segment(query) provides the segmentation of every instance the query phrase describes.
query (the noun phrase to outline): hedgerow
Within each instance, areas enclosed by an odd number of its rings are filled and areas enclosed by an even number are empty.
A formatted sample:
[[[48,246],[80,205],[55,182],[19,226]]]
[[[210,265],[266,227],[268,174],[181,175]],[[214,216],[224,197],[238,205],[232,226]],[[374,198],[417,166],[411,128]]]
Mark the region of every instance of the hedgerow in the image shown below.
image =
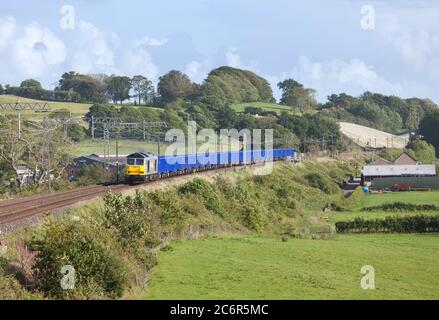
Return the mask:
[[[435,205],[421,204],[422,205],[416,204],[406,203],[400,202],[397,202],[393,203],[387,203],[377,206],[363,208],[362,211],[370,212],[373,211],[397,212],[406,212],[427,211],[439,211],[439,207]]]
[[[387,233],[391,232],[398,233],[430,233],[439,232],[439,216],[432,216],[418,215],[420,216],[400,217],[387,217],[384,219],[377,219],[367,220],[363,218],[357,218],[352,221],[342,221],[336,223],[336,230],[340,233]]]

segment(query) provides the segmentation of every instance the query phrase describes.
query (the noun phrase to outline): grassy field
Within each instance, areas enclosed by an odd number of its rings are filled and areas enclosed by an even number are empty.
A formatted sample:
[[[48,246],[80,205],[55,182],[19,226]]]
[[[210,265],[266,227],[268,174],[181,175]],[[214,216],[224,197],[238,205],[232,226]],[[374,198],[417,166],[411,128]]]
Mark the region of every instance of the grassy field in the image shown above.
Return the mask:
[[[48,102],[51,107],[51,112],[63,109],[67,109],[71,112],[73,117],[83,117],[89,110],[91,104],[87,104],[66,102]],[[48,113],[43,113],[27,111],[23,111],[22,114],[23,118],[26,119],[38,120],[42,119],[48,115]],[[19,97],[0,95],[0,103],[16,103]],[[29,99],[25,98],[21,98],[21,102],[25,103],[28,102],[32,103],[35,102],[41,102],[43,101]],[[15,112],[4,112],[4,114],[10,113],[15,114]]]
[[[398,202],[422,205],[435,205],[439,206],[439,191],[433,191],[431,192],[398,192],[382,194],[368,194],[350,209],[350,211],[344,212],[334,212],[328,215],[331,222],[354,220],[356,218],[361,217],[367,219],[371,219],[384,218],[390,216],[414,216],[422,214],[429,215],[438,215],[439,212],[391,212],[377,211],[369,212],[361,211],[362,208],[379,206],[388,203],[393,203]]]
[[[433,191],[431,192],[398,192],[386,193],[381,195],[377,194],[370,194],[363,198],[354,208],[359,209],[366,207],[372,207],[381,205],[387,203],[392,203],[399,202],[417,204],[428,204],[439,205],[439,191]]]
[[[265,111],[273,111],[279,114],[283,111],[286,111],[290,113],[294,113],[291,107],[272,103],[254,102],[252,103],[245,103],[232,105],[232,108],[237,112],[244,112],[245,108],[250,107],[255,107],[263,109]]]
[[[151,152],[156,154],[158,149],[157,143],[149,141],[127,140],[119,140],[119,154],[124,155],[136,152]],[[102,140],[95,140],[87,139],[75,145],[76,151],[78,155],[103,154],[104,152],[104,146]],[[111,140],[110,145],[110,154],[116,154],[116,144],[115,140]],[[161,148],[164,148],[163,144]]]
[[[160,253],[158,266],[153,273],[153,278],[146,299],[439,299],[439,240],[439,235],[340,235],[334,240],[319,241],[313,240],[291,240],[284,242],[277,238],[240,237],[236,238],[213,238],[180,242],[172,244],[172,250]],[[373,265],[376,273],[376,291],[367,291],[360,289],[361,269],[365,265]]]
[[[83,103],[63,102],[54,102],[50,101],[46,103],[50,105],[52,112],[59,110],[65,109],[69,110],[74,118],[80,118],[85,116],[92,104]],[[29,111],[22,112],[22,117],[25,119],[38,120],[42,119],[48,115],[48,113],[35,112]],[[12,96],[0,95],[0,103],[15,103],[18,101],[18,97]],[[25,98],[20,98],[20,101],[24,103],[36,103],[34,102],[44,103],[45,101],[36,100]],[[138,108],[147,108],[152,111],[160,112],[164,109],[148,106],[135,106]],[[15,112],[5,112],[4,110],[4,114],[15,114]],[[117,107],[121,107],[118,104]],[[133,104],[129,106],[134,106]],[[128,104],[123,105],[127,106]]]
[[[150,152],[154,154],[158,154],[158,147],[157,142],[151,141],[143,141],[131,139],[123,139],[119,141],[119,154],[121,155],[125,154],[126,155],[136,152]],[[88,139],[82,141],[75,145],[75,154],[81,155],[100,154],[104,154],[104,146],[102,140],[94,140]],[[116,142],[113,138],[110,142],[110,154],[116,154]],[[161,141],[161,154],[164,154],[168,145]],[[231,150],[239,150],[239,145],[232,145],[228,147],[233,149]]]
[[[145,299],[343,299],[439,299],[439,270],[437,266],[439,262],[439,235],[400,235],[390,234],[356,235],[337,235],[334,240],[309,240],[291,239],[285,243],[278,237],[260,237],[212,238],[172,243],[171,249],[160,253],[158,267],[154,270],[152,282]],[[383,195],[367,195],[353,207],[351,212],[335,212],[326,214],[331,222],[351,220],[357,217],[372,218],[381,218],[398,215],[419,215],[419,212],[396,213],[390,212],[361,212],[362,208],[400,201],[417,204],[439,204],[439,192],[414,192],[410,193],[391,193]],[[376,291],[367,291],[360,289],[360,268],[365,265],[372,265],[376,272]],[[422,214],[437,215],[439,212],[422,212]]]

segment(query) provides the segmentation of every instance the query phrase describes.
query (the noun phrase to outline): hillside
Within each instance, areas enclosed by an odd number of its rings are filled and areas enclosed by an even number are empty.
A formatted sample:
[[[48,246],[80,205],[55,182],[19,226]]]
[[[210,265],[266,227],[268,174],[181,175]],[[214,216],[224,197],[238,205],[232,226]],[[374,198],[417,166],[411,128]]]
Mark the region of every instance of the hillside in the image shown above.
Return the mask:
[[[0,95],[0,103],[16,103],[19,98],[22,103],[48,103],[51,108],[51,112],[55,112],[61,110],[69,110],[73,118],[79,118],[83,117],[88,113],[90,108],[94,104],[90,103],[84,103],[66,102],[52,101],[38,100],[14,96],[6,95]],[[34,120],[40,120],[47,116],[47,113],[43,113],[28,111],[23,111],[22,114],[25,118],[28,118]],[[125,106],[129,106],[133,107],[137,109],[144,109],[146,108],[151,111],[162,111],[163,109],[155,107],[149,106],[135,106],[131,104],[116,105],[109,103],[109,105],[112,105],[118,108]],[[15,112],[1,111],[4,114],[15,114]]]
[[[47,102],[51,107],[51,112],[64,109],[69,110],[72,114],[73,117],[82,117],[88,112],[90,107],[93,104],[84,103],[62,102],[43,101],[25,98],[20,98],[20,101],[24,103],[43,103]],[[47,113],[41,113],[29,111],[25,111],[21,113],[25,118],[29,118],[33,120],[40,120],[47,116]],[[16,103],[20,97],[5,95],[0,95],[0,103]],[[0,111],[4,114],[13,114],[16,112]]]
[[[398,136],[371,128],[351,123],[344,122],[340,122],[339,124],[342,133],[349,138],[355,143],[362,147],[383,148],[391,148],[404,149],[409,141],[407,138]]]

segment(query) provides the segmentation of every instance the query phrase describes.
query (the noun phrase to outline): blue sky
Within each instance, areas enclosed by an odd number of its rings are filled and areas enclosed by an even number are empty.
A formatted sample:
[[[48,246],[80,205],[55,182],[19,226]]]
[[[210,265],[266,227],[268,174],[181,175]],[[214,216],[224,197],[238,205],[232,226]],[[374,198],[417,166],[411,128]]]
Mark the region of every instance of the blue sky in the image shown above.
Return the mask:
[[[195,82],[201,82],[212,68],[225,65],[253,70],[268,79],[273,86],[279,81],[291,77],[317,90],[317,98],[323,102],[328,94],[345,92],[356,96],[367,90],[406,97],[418,96],[439,102],[439,3],[435,1],[400,1],[312,0],[304,1],[282,0],[163,0],[159,1],[141,0],[95,0],[55,1],[20,0],[0,3],[0,84],[18,84],[24,78],[35,78],[51,89],[64,71],[73,70],[86,73],[113,73],[130,75],[141,73],[155,80],[161,75],[172,69],[178,69],[187,73]],[[369,4],[375,9],[375,29],[366,31],[360,26],[364,16],[360,9]],[[64,29],[60,21],[67,16],[60,11],[66,4],[74,8],[74,29]]]

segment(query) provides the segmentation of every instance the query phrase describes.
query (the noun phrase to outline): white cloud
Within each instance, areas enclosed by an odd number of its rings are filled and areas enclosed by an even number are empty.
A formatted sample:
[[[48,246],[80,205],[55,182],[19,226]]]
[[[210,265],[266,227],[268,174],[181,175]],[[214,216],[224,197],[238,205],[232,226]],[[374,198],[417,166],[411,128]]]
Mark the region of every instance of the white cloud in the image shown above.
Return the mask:
[[[117,73],[115,52],[119,42],[116,35],[109,33],[102,32],[91,23],[80,21],[78,24],[78,28],[74,31],[72,40],[70,44],[70,54],[68,61],[68,69],[83,73]]]
[[[211,60],[207,58],[203,59],[205,60],[197,61],[195,60],[186,65],[185,69],[185,73],[190,77],[192,81],[199,83],[202,83],[206,78],[208,74],[211,71],[212,67],[213,69]]]
[[[243,69],[257,72],[257,62],[253,61],[248,65],[242,63],[241,58],[238,52],[237,48],[232,48],[228,49],[225,55],[226,59],[226,65],[235,68]]]
[[[308,58],[303,56],[299,60],[297,65],[290,71],[277,76],[267,76],[276,92],[277,83],[288,78],[292,78],[302,83],[307,87],[313,88],[317,90],[317,97],[320,101],[324,101],[329,94],[345,92],[352,95],[358,95],[366,91],[371,91],[389,94],[397,94],[402,92],[402,88],[400,84],[393,84],[382,77],[375,71],[373,67],[358,59],[353,59],[349,61],[345,61],[336,59],[317,62],[313,62]],[[275,95],[279,96],[278,90]]]
[[[7,17],[0,18],[0,49],[2,49],[8,46],[10,40],[15,33],[16,31],[16,23],[14,18],[9,16]]]
[[[131,76],[137,74],[142,74],[152,79],[158,77],[159,69],[155,64],[151,55],[148,51],[148,46],[154,46],[164,44],[164,40],[153,39],[148,37],[141,40],[126,44],[122,43],[116,34],[102,31],[92,24],[84,21],[78,21],[76,29],[69,31],[69,37],[64,42],[55,35],[52,31],[36,22],[23,25],[19,25],[13,17],[2,17],[0,21],[0,75],[0,83],[8,83],[16,85],[26,78],[35,78],[47,86],[59,78],[63,72],[72,70],[77,72],[95,74],[95,73],[120,74]]]
[[[397,13],[389,8],[384,8],[379,12],[377,30],[378,34],[385,45],[393,49],[407,64],[408,69],[413,69],[414,71],[424,73],[423,77],[427,76],[431,77],[435,80],[439,80],[439,27],[437,24],[437,18],[439,15],[439,8],[435,7],[428,8],[416,7],[411,7],[408,9],[400,9]]]
[[[22,80],[29,77],[40,77],[57,69],[64,61],[67,55],[67,49],[63,42],[50,30],[35,22],[22,26],[18,25],[16,21],[13,17],[0,18],[0,68],[2,72],[0,80],[3,82],[11,82],[11,77]]]
[[[162,46],[168,43],[168,39],[159,39],[148,37],[146,37],[141,40],[138,42],[142,45],[146,45],[154,47],[157,47]]]
[[[226,53],[226,62],[228,66],[236,68],[241,68],[242,65],[240,56],[239,55],[236,48],[230,48]]]
[[[159,69],[157,65],[155,65],[152,57],[146,49],[142,47],[135,47],[130,50],[127,50],[123,55],[122,62],[123,60],[122,66],[121,66],[124,74],[130,76],[141,74],[151,79],[156,79],[159,74]]]

